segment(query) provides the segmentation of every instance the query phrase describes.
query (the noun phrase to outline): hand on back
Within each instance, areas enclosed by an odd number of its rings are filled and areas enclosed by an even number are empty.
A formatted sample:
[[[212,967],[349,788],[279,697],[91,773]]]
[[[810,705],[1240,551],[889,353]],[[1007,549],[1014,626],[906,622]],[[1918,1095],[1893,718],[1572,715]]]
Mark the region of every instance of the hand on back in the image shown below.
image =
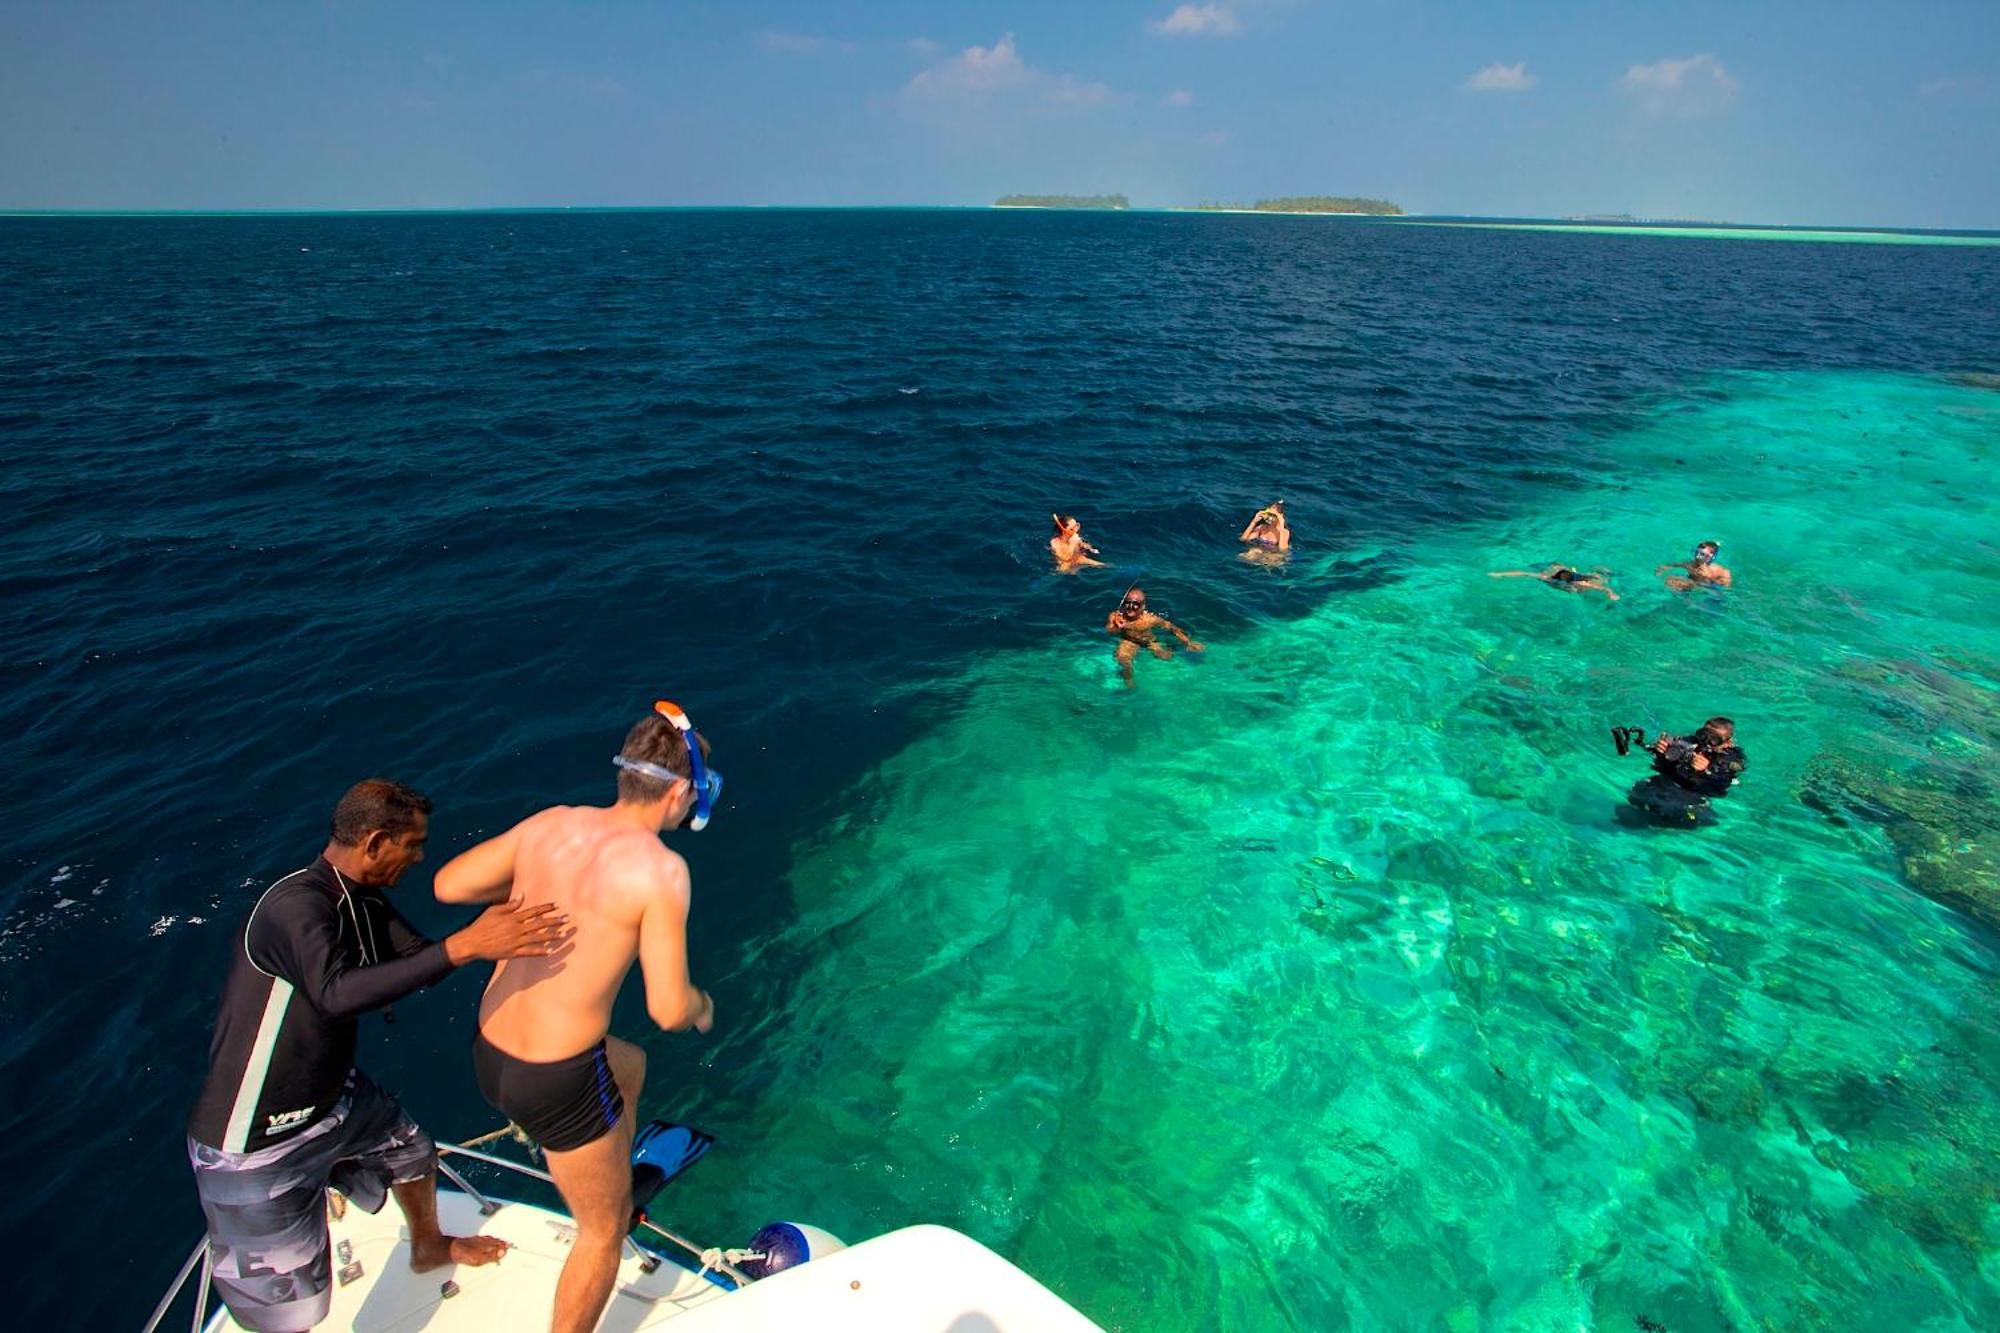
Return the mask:
[[[575,935],[568,916],[549,901],[526,906],[519,898],[488,907],[469,925],[447,938],[447,950],[455,963],[478,959],[494,961],[551,955]]]

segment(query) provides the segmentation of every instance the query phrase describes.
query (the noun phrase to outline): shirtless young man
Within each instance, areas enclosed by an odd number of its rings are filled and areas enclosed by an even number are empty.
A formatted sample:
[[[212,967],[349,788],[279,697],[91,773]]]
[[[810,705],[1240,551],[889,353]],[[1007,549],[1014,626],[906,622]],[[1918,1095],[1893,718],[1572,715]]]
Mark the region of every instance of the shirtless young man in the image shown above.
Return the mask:
[[[1698,544],[1691,560],[1661,564],[1654,569],[1657,575],[1676,569],[1685,571],[1686,577],[1670,576],[1664,580],[1667,587],[1676,591],[1688,591],[1700,587],[1730,588],[1734,578],[1729,570],[1714,561],[1720,546],[1710,539]]]
[[[1181,628],[1166,618],[1151,611],[1147,606],[1145,593],[1135,585],[1123,596],[1119,608],[1108,615],[1105,630],[1120,639],[1114,652],[1124,683],[1128,688],[1134,684],[1132,665],[1142,647],[1161,660],[1171,659],[1173,652],[1157,642],[1155,630],[1164,629],[1176,636],[1185,647],[1194,652],[1204,652],[1204,645],[1194,640]]]
[[[619,756],[618,801],[609,807],[552,807],[460,855],[436,874],[435,895],[446,903],[555,903],[576,928],[570,947],[550,957],[512,960],[497,967],[482,999],[473,1060],[483,1096],[538,1142],[579,1232],[557,1284],[551,1328],[557,1333],[585,1333],[594,1328],[608,1300],[633,1209],[630,1155],[645,1061],[643,1050],[608,1033],[613,1003],[636,957],[643,969],[648,1013],[663,1030],[710,1030],[714,1002],[690,981],[685,952],[691,881],[683,858],[660,843],[662,829],[705,827],[722,780],[703,760],[708,747],[676,705],[664,701],[629,731]]]

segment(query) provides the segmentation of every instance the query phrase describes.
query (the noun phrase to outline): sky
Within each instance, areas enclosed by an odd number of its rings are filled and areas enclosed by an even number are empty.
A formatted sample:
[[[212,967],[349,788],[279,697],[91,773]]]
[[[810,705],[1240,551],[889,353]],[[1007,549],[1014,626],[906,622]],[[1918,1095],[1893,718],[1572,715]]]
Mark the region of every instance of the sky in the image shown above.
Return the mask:
[[[0,0],[0,209],[466,208],[532,206],[986,204],[1002,193],[1123,193],[1141,208],[1312,193],[1385,197],[1414,212],[1503,216],[1606,214],[1730,221],[2000,228],[2000,0],[1485,3],[1414,0],[813,0],[482,0],[472,3]]]

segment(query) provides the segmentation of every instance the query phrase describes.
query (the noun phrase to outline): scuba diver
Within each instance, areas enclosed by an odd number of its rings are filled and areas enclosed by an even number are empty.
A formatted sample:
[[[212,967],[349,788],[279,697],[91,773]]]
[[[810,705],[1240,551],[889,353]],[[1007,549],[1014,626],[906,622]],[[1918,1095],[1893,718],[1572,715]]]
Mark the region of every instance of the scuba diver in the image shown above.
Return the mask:
[[[1604,593],[1611,602],[1619,601],[1619,595],[1607,585],[1601,572],[1582,572],[1575,568],[1555,563],[1542,572],[1523,570],[1493,571],[1488,574],[1492,578],[1526,577],[1535,578],[1553,587],[1570,592],[1596,591]]]
[[[1052,518],[1056,530],[1048,543],[1059,572],[1070,573],[1085,567],[1104,567],[1104,562],[1090,558],[1101,552],[1082,538],[1079,520],[1074,517],[1054,514]]]
[[[1688,591],[1700,587],[1730,588],[1733,582],[1731,571],[1714,562],[1720,546],[1714,540],[1704,540],[1697,545],[1691,558],[1686,561],[1665,563],[1656,567],[1654,573],[1658,575],[1676,569],[1685,571],[1685,577],[1671,576],[1665,579],[1666,587],[1676,591]]]
[[[1661,733],[1650,747],[1654,775],[1638,782],[1628,793],[1627,803],[1658,824],[1692,826],[1713,821],[1710,798],[1727,795],[1748,763],[1743,751],[1734,742],[1734,721],[1725,717],[1712,717],[1687,738]],[[1643,732],[1637,728],[1613,728],[1613,738],[1622,756],[1643,743]]]
[[[1133,663],[1142,647],[1161,660],[1171,660],[1172,651],[1156,642],[1155,631],[1163,628],[1175,636],[1190,652],[1204,652],[1205,646],[1191,638],[1183,629],[1147,608],[1144,591],[1134,585],[1124,595],[1118,608],[1108,616],[1105,629],[1119,639],[1115,654],[1124,683],[1128,688],[1134,684]]]

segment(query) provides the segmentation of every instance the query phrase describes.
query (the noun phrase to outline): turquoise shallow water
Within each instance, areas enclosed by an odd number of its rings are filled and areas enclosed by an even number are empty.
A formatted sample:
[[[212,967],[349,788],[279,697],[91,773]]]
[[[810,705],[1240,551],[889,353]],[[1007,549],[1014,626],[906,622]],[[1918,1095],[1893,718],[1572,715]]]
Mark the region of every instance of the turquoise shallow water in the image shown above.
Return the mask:
[[[934,729],[860,779],[790,873],[800,920],[767,946],[798,957],[784,1018],[754,1031],[783,1072],[760,1099],[791,1108],[759,1138],[796,1156],[751,1172],[756,1192],[835,1223],[908,1198],[991,1238],[1110,1327],[1723,1328],[1991,1326],[2000,1313],[1993,935],[1912,891],[1881,828],[1837,825],[1803,800],[1829,755],[1905,771],[1937,756],[1992,764],[1991,693],[2000,670],[2000,531],[1990,484],[2000,440],[2000,394],[1905,376],[1781,374],[1722,376],[1575,453],[1588,484],[1504,524],[1472,525],[1405,551],[1407,577],[1214,645],[1203,661],[1141,662],[1136,692],[1113,688],[1108,651],[1088,636],[982,660]],[[1690,727],[1717,710],[1734,714],[1752,767],[1715,828],[1696,835],[1620,827],[1613,814],[1640,765],[1611,751],[1608,722]],[[1700,536],[1717,536],[1740,584],[1728,598],[1670,595],[1648,572]],[[1615,607],[1483,571],[1557,559],[1608,566],[1625,596]],[[1936,679],[1973,691],[1987,729],[1971,735]],[[796,1161],[853,1160],[830,1174]]]

